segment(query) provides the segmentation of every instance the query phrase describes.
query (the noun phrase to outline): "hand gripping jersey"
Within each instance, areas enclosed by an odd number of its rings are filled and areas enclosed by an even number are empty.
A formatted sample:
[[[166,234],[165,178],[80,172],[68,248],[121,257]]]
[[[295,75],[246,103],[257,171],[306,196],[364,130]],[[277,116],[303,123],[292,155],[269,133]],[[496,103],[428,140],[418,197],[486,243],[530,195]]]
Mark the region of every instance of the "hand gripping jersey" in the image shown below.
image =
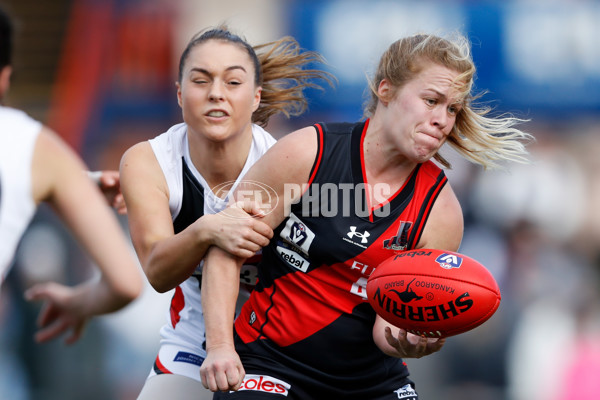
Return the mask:
[[[172,127],[166,132],[149,141],[167,182],[169,191],[169,205],[175,233],[179,233],[203,215],[217,213],[226,207],[227,201],[216,196],[190,160],[186,123],[182,123]],[[200,380],[199,367],[206,356],[205,345],[205,329],[200,290],[202,262],[196,269],[194,274],[175,289],[167,317],[168,321],[161,329],[161,348],[150,376],[162,373],[174,373]],[[248,169],[275,143],[275,139],[258,125],[252,125],[253,139],[247,160],[236,182],[227,182],[232,192]],[[256,265],[248,265],[241,278],[242,283],[254,285],[256,281]]]
[[[381,190],[385,195],[385,187],[368,187],[362,155],[362,145],[368,122],[354,124],[316,124],[319,148],[307,189],[299,202],[291,207],[291,214],[276,228],[274,237],[264,250],[259,269],[259,283],[244,306],[235,326],[240,354],[245,368],[260,365],[260,360],[252,356],[257,352],[286,366],[288,371],[295,371],[307,377],[356,394],[361,390],[371,390],[377,385],[390,392],[399,388],[394,382],[409,374],[402,360],[384,355],[375,345],[371,335],[376,314],[368,303],[365,290],[367,279],[379,263],[396,253],[414,248],[418,243],[433,205],[447,180],[442,170],[430,161],[417,166],[398,193],[387,193],[388,202],[372,208],[368,206],[365,194],[367,190]]]
[[[32,196],[32,160],[36,141],[42,125],[28,116],[24,112],[9,108],[0,106],[0,244],[0,284],[1,284],[13,260],[14,254],[20,240],[36,211],[36,206]]]

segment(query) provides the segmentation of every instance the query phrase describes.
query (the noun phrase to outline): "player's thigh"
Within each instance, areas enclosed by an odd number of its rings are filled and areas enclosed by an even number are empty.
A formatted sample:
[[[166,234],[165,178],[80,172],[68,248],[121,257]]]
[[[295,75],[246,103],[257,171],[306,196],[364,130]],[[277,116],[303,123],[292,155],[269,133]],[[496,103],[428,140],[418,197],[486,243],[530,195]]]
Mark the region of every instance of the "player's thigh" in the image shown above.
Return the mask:
[[[137,400],[162,400],[166,399],[173,400],[209,400],[213,399],[213,392],[205,388],[202,383],[189,377],[172,374],[160,374],[147,379]]]

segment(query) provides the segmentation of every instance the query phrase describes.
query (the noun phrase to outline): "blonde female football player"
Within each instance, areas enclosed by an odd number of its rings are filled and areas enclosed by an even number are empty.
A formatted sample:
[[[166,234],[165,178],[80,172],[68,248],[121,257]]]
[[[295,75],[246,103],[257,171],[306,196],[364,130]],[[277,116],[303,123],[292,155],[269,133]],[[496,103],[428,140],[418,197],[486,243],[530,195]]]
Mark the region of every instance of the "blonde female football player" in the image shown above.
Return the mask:
[[[470,160],[488,167],[500,160],[525,160],[525,143],[531,136],[513,127],[519,121],[510,117],[494,118],[472,104],[471,90],[475,72],[468,41],[463,36],[454,41],[432,35],[415,35],[395,41],[383,54],[371,86],[372,98],[366,109],[367,121],[348,123],[321,123],[295,131],[282,138],[250,169],[244,180],[260,182],[283,198],[289,186],[302,187],[286,206],[285,202],[272,203],[273,210],[260,219],[274,229],[274,236],[263,250],[258,283],[235,322],[235,335],[231,328],[238,289],[235,279],[243,259],[216,246],[209,250],[204,267],[203,295],[206,326],[207,357],[201,369],[203,384],[216,392],[214,399],[326,399],[415,400],[419,398],[403,358],[423,357],[441,349],[445,340],[417,337],[382,320],[368,303],[364,291],[368,277],[381,262],[400,251],[424,247],[457,251],[463,235],[462,209],[441,168],[431,158],[448,165],[438,151],[447,141]],[[388,190],[373,190],[384,185]]]

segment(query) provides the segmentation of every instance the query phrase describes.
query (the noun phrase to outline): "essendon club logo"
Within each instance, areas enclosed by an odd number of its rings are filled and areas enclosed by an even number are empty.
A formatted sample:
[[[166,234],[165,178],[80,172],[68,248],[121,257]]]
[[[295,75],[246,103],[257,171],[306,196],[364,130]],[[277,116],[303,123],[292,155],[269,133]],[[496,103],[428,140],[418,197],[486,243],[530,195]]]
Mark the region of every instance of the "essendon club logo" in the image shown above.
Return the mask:
[[[389,239],[384,240],[383,245],[384,249],[399,251],[403,251],[407,249],[408,245],[408,234],[412,225],[412,222],[400,222],[399,228],[397,234]]]
[[[288,383],[270,376],[246,374],[239,391],[246,390],[258,391],[268,393],[279,394],[287,397],[291,385]]]

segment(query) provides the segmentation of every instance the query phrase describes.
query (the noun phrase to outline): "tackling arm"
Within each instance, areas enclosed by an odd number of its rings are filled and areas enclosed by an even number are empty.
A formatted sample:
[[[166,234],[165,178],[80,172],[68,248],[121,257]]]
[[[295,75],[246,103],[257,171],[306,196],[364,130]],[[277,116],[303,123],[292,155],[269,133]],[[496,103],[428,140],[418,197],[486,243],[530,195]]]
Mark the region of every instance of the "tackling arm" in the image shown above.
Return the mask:
[[[237,390],[242,382],[244,374],[243,367],[234,347],[232,329],[239,282],[239,269],[243,260],[216,248],[211,248],[206,258],[203,269],[202,300],[205,318],[207,349],[207,357],[201,368],[201,374],[203,385],[213,391]],[[270,188],[283,200],[285,185],[290,183],[300,185],[307,182],[317,152],[317,142],[314,128],[308,127],[287,135],[277,143],[255,164],[244,178],[244,181],[259,182],[266,187]],[[261,219],[272,228],[278,226],[285,218],[285,203],[272,197],[271,209],[265,211],[265,215]],[[249,199],[240,197],[240,192],[245,188],[239,188],[234,195],[241,203]],[[287,168],[280,168],[283,164]],[[297,150],[304,149],[303,153]],[[229,211],[235,211],[232,207]]]

